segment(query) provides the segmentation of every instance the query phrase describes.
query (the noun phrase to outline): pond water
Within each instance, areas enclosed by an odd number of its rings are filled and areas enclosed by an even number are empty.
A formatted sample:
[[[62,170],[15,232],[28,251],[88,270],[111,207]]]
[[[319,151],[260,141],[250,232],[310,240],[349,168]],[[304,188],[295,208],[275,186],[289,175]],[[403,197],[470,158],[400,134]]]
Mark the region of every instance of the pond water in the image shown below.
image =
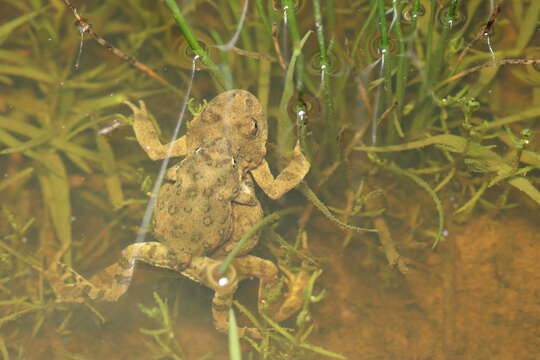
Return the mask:
[[[240,327],[254,328],[240,342],[242,359],[342,359],[367,360],[540,359],[540,191],[540,1],[316,0],[226,0],[92,2],[59,0],[0,0],[0,358],[5,359],[231,359],[228,335],[215,329],[229,317],[228,286],[215,299],[213,290],[194,281],[209,282],[217,272],[207,264],[221,263],[242,237],[247,242],[231,265],[241,278],[232,308]],[[132,112],[142,99],[150,115],[135,138]],[[260,298],[269,306],[266,315],[257,311]],[[204,203],[180,185],[206,195]],[[219,137],[230,147],[213,152]],[[157,147],[173,139],[175,148]],[[257,276],[268,281],[260,290]],[[149,159],[154,150],[161,161]],[[210,206],[223,206],[205,215]]]

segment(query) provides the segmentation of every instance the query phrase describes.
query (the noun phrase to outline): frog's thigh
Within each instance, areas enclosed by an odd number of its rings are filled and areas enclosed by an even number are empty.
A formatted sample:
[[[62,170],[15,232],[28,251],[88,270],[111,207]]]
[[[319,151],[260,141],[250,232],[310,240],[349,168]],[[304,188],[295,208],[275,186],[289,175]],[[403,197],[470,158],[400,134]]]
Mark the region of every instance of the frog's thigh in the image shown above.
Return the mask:
[[[279,282],[278,275],[278,270],[276,266],[273,262],[251,255],[248,255],[235,259],[233,263],[241,278],[256,277],[260,280],[259,285],[258,303],[259,311],[263,311],[265,303],[268,299],[267,293],[277,287]]]
[[[221,332],[227,332],[228,328],[228,312],[232,304],[234,295],[238,285],[238,278],[233,274],[227,283],[220,285],[217,278],[213,276],[216,272],[222,261],[215,260],[207,257],[195,257],[192,261],[191,265],[183,274],[192,279],[214,290],[215,292],[212,302],[212,313],[216,329]],[[246,330],[239,329],[241,335]],[[232,268],[232,273],[236,274],[235,268]]]
[[[187,152],[185,135],[171,143],[163,145],[159,139],[158,135],[155,128],[148,115],[144,101],[139,101],[139,107],[128,101],[124,103],[129,106],[133,112],[134,118],[133,127],[137,140],[143,149],[152,160],[158,160],[166,158],[167,156],[172,157],[185,156]],[[172,147],[171,148],[168,154],[168,147]]]
[[[80,302],[82,297],[86,297],[98,301],[115,301],[126,292],[131,282],[136,260],[145,262],[154,266],[180,271],[189,264],[189,257],[185,256],[183,257],[177,254],[159,242],[135,243],[127,247],[122,251],[120,259],[114,264],[93,276],[89,281],[84,278],[73,271],[71,271],[75,277],[75,287],[79,289],[78,294],[72,292],[69,299],[65,296],[60,297],[60,301],[76,302]]]

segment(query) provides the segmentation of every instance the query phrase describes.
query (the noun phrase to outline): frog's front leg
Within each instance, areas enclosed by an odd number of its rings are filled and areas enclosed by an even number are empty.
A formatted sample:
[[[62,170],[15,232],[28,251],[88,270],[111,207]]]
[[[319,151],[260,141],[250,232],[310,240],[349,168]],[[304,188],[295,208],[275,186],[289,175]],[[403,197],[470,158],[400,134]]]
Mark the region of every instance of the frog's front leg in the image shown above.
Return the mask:
[[[302,153],[299,145],[297,142],[292,158],[286,167],[275,179],[270,170],[268,163],[263,159],[262,163],[256,168],[250,171],[257,183],[268,196],[273,199],[277,199],[287,192],[297,186],[300,181],[305,177],[310,168],[310,164]]]
[[[70,268],[62,264],[53,264],[49,270],[47,276],[56,295],[58,302],[83,302],[88,298],[98,301],[115,301],[127,291],[131,281],[136,261],[142,261],[151,265],[177,271],[181,271],[189,265],[191,258],[187,255],[178,254],[159,242],[134,243],[122,251],[120,260],[94,276],[89,280],[80,275]]]
[[[144,102],[140,99],[139,103],[139,107],[129,101],[125,101],[125,104],[129,106],[133,112],[134,116],[133,128],[138,142],[152,160],[158,160],[166,158],[167,156],[174,157],[185,156],[187,152],[186,140],[185,136],[183,136],[171,143],[165,145],[161,143],[153,123],[151,122]]]

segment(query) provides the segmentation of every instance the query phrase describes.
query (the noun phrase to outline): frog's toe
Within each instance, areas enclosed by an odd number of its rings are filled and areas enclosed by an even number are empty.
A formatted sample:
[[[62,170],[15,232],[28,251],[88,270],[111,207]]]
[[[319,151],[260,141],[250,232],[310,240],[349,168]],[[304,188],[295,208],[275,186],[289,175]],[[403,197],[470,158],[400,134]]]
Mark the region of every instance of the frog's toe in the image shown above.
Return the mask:
[[[304,303],[304,290],[308,284],[310,276],[309,272],[302,270],[297,273],[293,273],[285,269],[281,268],[282,272],[286,275],[287,291],[282,301],[273,312],[272,318],[276,321],[280,322],[289,318],[301,309]]]

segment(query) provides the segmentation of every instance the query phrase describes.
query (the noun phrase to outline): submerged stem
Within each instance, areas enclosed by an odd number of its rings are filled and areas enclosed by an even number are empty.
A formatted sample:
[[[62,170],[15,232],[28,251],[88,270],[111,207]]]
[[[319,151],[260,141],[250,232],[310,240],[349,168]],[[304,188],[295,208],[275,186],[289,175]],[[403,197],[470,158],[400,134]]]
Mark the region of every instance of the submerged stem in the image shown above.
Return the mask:
[[[165,2],[171,11],[176,22],[189,45],[194,53],[200,57],[201,61],[205,64],[221,86],[226,83],[223,76],[209,56],[208,54],[201,46],[194,35],[190,27],[183,16],[176,3],[175,0],[165,0]]]

